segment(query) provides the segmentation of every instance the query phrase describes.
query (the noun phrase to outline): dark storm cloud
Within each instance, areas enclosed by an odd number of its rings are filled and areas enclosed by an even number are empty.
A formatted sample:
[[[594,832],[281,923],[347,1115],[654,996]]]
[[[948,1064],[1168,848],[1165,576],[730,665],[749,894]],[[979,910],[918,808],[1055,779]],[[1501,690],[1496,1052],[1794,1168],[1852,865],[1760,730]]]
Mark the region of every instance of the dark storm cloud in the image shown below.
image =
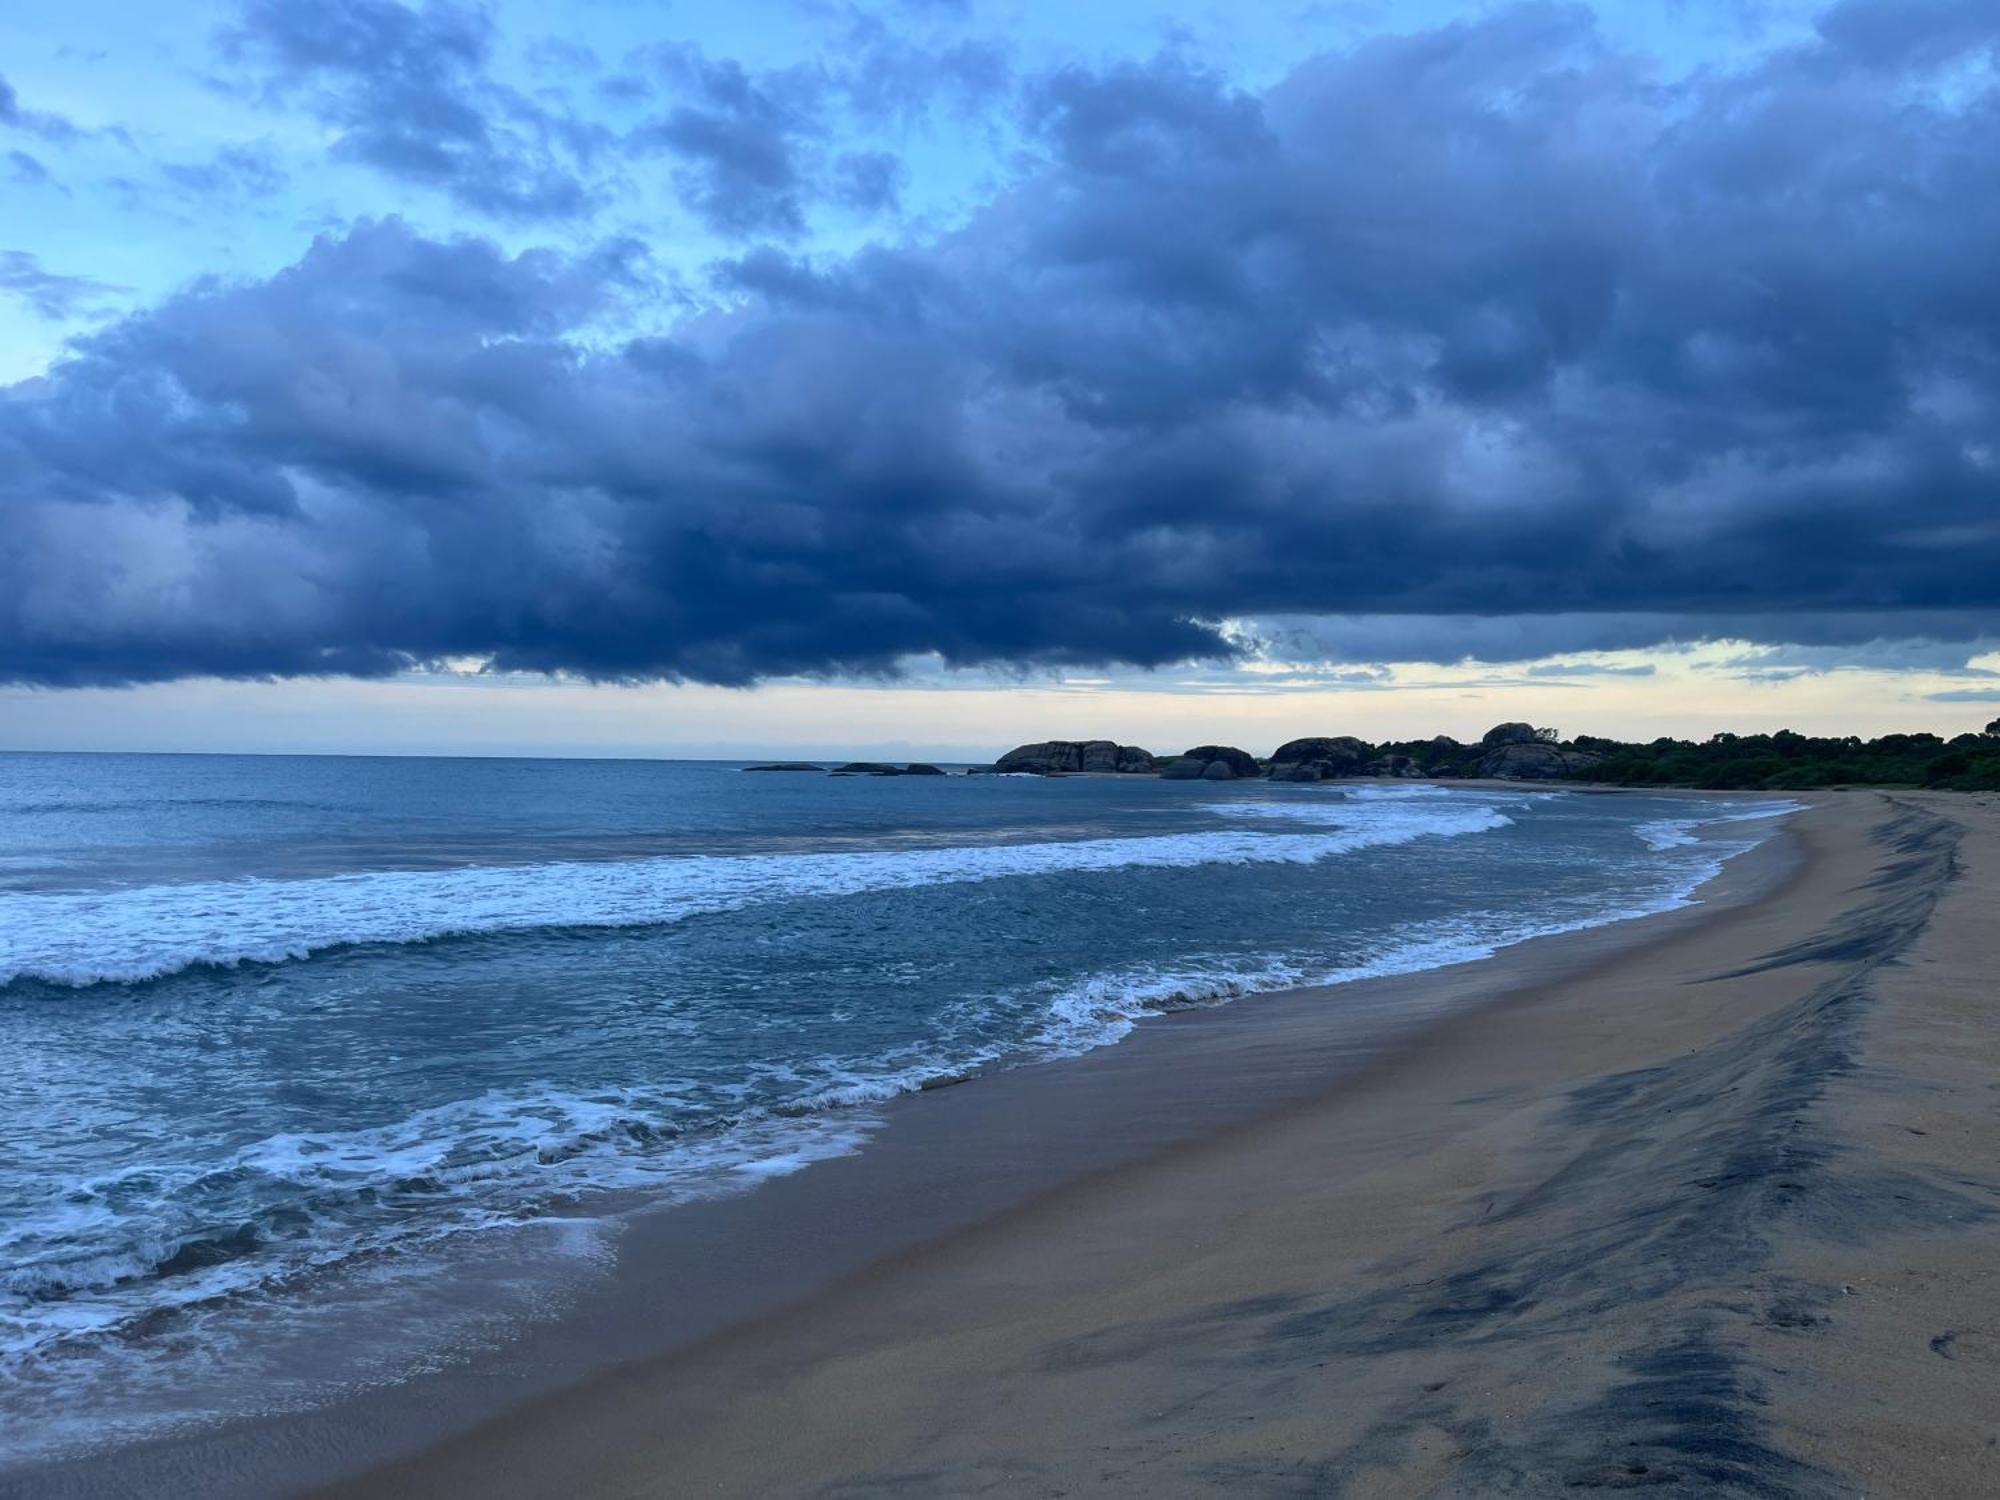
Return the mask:
[[[742,682],[786,672],[884,673],[913,651],[956,663],[1149,665],[1261,647],[1286,659],[1495,661],[1720,637],[1834,647],[1923,637],[1966,644],[2000,631],[2000,100],[1990,71],[1964,64],[1996,35],[1981,7],[1849,4],[1812,41],[1673,85],[1602,46],[1581,9],[1535,5],[1310,61],[1264,96],[1240,93],[1181,60],[1066,71],[1031,83],[1022,124],[1042,162],[937,241],[820,259],[761,249],[719,268],[730,306],[622,346],[605,335],[645,283],[629,246],[578,258],[427,239],[392,221],[326,239],[269,282],[203,285],[76,345],[73,358],[0,398],[0,676],[53,683],[190,675],[386,671],[412,660],[489,655],[504,667]],[[786,168],[729,131],[766,116],[724,82],[687,158],[744,174],[744,201],[784,202]]]
[[[591,208],[594,194],[584,169],[603,142],[603,133],[568,113],[495,82],[488,72],[495,37],[491,17],[483,7],[436,0],[413,6],[394,0],[244,0],[237,22],[221,37],[225,56],[256,69],[264,89],[277,99],[296,100],[338,131],[335,154],[400,179],[443,191],[463,206],[495,218],[526,220],[573,218]]]

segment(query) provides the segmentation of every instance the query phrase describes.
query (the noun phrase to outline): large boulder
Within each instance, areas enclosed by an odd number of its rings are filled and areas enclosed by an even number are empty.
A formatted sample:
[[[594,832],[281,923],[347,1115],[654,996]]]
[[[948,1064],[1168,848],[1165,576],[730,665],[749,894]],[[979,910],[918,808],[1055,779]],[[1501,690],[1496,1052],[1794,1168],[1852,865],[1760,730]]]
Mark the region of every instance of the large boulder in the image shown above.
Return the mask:
[[[1123,773],[1150,773],[1154,768],[1154,759],[1150,752],[1135,746],[1121,746],[1107,739],[1082,742],[1057,740],[1023,745],[1009,752],[996,762],[993,769],[1001,773],[1028,772],[1047,775],[1082,772]]]
[[[1549,780],[1570,778],[1585,774],[1604,758],[1595,752],[1580,750],[1542,742],[1503,744],[1489,750],[1479,763],[1478,776],[1511,780]]]
[[[1363,741],[1351,736],[1297,738],[1277,748],[1270,759],[1270,775],[1272,780],[1308,782],[1354,776],[1362,773],[1372,754],[1371,748]]]
[[[1021,745],[1002,756],[993,767],[996,772],[1005,773],[1031,772],[1037,774],[1057,774],[1082,770],[1082,743],[1059,740]]]
[[[1482,737],[1481,744],[1487,747],[1521,744],[1534,744],[1540,739],[1533,725],[1519,722],[1507,722],[1495,726]]]
[[[1235,747],[1207,745],[1191,748],[1167,766],[1161,773],[1165,779],[1183,780],[1188,779],[1226,780],[1258,777],[1262,769],[1254,757]]]

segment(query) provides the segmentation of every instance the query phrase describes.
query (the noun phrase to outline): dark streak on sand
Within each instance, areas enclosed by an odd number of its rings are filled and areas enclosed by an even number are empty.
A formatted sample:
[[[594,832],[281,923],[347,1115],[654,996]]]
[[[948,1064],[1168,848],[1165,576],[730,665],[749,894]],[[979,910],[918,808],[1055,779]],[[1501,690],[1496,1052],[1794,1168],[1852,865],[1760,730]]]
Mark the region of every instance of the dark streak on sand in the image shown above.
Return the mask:
[[[1805,941],[1736,973],[1816,964],[1834,971],[1795,1001],[1735,1034],[1669,1064],[1597,1079],[1569,1093],[1559,1123],[1565,1143],[1559,1167],[1477,1217],[1486,1242],[1502,1249],[1423,1281],[1340,1296],[1270,1296],[1078,1339],[1046,1350],[1048,1368],[1073,1369],[1166,1347],[1235,1376],[1262,1370],[1280,1403],[1304,1356],[1323,1361],[1367,1359],[1383,1370],[1444,1340],[1460,1352],[1490,1349],[1511,1370],[1558,1358],[1580,1328],[1619,1329],[1617,1351],[1600,1377],[1565,1383],[1593,1394],[1579,1400],[1554,1396],[1501,1436],[1489,1419],[1433,1381],[1399,1399],[1351,1446],[1300,1469],[1209,1475],[1217,1485],[1254,1484],[1258,1494],[1342,1495],[1366,1474],[1403,1465],[1413,1434],[1444,1431],[1453,1441],[1454,1493],[1545,1494],[1569,1489],[1642,1488],[1661,1494],[1804,1496],[1852,1493],[1850,1484],[1789,1454],[1766,1420],[1761,1382],[1768,1368],[1745,1349],[1753,1335],[1810,1338],[1844,1288],[1806,1284],[1774,1272],[1771,1240],[1780,1230],[1821,1242],[1856,1244],[1884,1231],[1964,1226],[1996,1212],[1991,1186],[1860,1163],[1814,1116],[1830,1083],[1855,1071],[1854,1042],[1876,973],[1910,948],[1954,876],[1959,827],[1927,812],[1901,807],[1874,834],[1895,853],[1864,903]],[[1951,1359],[1951,1332],[1930,1344]]]

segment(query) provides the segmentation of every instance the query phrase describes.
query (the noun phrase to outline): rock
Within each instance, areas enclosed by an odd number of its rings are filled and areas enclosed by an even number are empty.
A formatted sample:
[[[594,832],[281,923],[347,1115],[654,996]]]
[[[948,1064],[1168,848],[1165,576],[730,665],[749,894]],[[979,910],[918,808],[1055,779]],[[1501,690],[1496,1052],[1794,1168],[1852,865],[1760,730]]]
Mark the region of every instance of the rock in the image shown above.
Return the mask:
[[[744,767],[744,771],[759,772],[825,772],[826,768],[817,764],[801,762],[783,762],[779,763],[761,764]]]
[[[1417,778],[1423,776],[1424,770],[1413,758],[1403,755],[1389,755],[1369,762],[1365,769],[1365,774],[1377,777],[1402,778]]]
[[[1160,772],[1164,779],[1195,779],[1230,780],[1241,778],[1253,778],[1262,774],[1262,768],[1253,756],[1235,747],[1208,745],[1191,748]],[[1221,766],[1222,772],[1212,772],[1211,767]]]
[[[1534,726],[1519,722],[1507,722],[1495,726],[1482,737],[1481,744],[1487,747],[1520,744],[1534,744],[1539,738]]]
[[[845,764],[835,768],[830,774],[835,775],[858,775],[895,776],[904,774],[901,768],[885,763],[855,762]]]
[[[1359,775],[1373,753],[1366,743],[1352,736],[1300,738],[1283,744],[1272,754],[1270,774],[1273,780],[1308,782]]]
[[[1082,743],[1081,750],[1082,771],[1101,773],[1117,773],[1119,747],[1113,742],[1106,740],[1094,740]]]
[[[1549,743],[1505,743],[1487,753],[1479,763],[1477,774],[1482,777],[1516,780],[1561,779],[1581,775],[1598,764],[1604,758],[1595,752],[1572,749]]]
[[[941,776],[947,774],[939,767],[926,763],[910,763],[903,768],[902,774],[907,775],[932,776]]]
[[[1076,742],[1050,741],[1019,746],[996,761],[993,769],[999,773],[1032,772],[1036,774],[1058,774],[1082,769],[1081,745]]]
[[[1294,765],[1273,766],[1268,773],[1270,780],[1278,782],[1315,782],[1324,779],[1322,763],[1314,762]]]
[[[1227,763],[1234,777],[1251,778],[1261,776],[1262,768],[1256,758],[1236,747],[1213,745],[1203,745],[1184,751],[1181,758],[1197,760],[1205,764],[1217,761]]]
[[[1133,746],[1120,746],[1109,740],[1080,742],[1059,740],[1019,746],[999,759],[992,768],[998,773],[1028,772],[1046,775],[1085,771],[1107,773],[1150,773],[1154,768],[1154,758],[1149,751]]]
[[[1467,746],[1448,735],[1438,735],[1431,739],[1420,757],[1429,776],[1441,778],[1451,778],[1474,774],[1481,749],[1476,746]]]

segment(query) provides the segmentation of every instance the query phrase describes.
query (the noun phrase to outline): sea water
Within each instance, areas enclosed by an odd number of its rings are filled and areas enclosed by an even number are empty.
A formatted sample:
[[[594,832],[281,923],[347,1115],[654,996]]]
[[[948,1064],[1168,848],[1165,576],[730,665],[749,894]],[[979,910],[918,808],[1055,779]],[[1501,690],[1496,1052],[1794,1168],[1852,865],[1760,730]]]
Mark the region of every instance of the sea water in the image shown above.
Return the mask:
[[[1151,1013],[1476,959],[1524,939],[1672,909],[1791,804],[1385,784],[1333,786],[974,776],[872,778],[748,772],[735,763],[0,754],[0,1417],[0,1462],[187,1422],[319,1400],[455,1356],[552,1307],[614,1252],[620,1215],[754,1185],[866,1145],[884,1100],[942,1079],[1052,1062],[1117,1040]],[[329,1319],[349,1331],[327,1353]]]

